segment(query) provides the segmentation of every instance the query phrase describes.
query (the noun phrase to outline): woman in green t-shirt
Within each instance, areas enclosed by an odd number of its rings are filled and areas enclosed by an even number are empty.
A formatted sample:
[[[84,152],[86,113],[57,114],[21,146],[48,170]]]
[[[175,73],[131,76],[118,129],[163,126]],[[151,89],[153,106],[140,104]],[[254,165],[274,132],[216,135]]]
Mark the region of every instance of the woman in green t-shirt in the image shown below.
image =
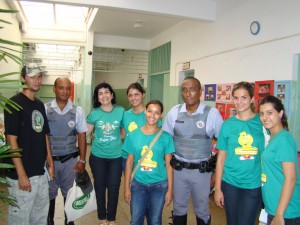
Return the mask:
[[[125,141],[123,148],[128,154],[128,157],[126,163],[124,189],[124,197],[126,202],[130,204],[131,210],[131,225],[144,225],[144,218],[146,217],[149,225],[162,225],[162,211],[164,205],[168,205],[172,202],[173,186],[173,170],[170,164],[172,154],[175,150],[173,140],[170,134],[163,131],[150,150],[138,167],[130,185],[130,183],[132,172],[147,151],[153,140],[161,129],[158,125],[159,120],[162,118],[163,106],[161,102],[157,100],[151,100],[146,106],[145,115],[146,113],[146,124],[140,128],[135,130],[129,134]]]
[[[131,104],[132,108],[125,112],[124,115],[122,125],[124,133],[124,139],[130,133],[135,130],[141,127],[146,123],[146,119],[144,111],[145,111],[145,107],[143,103],[143,102],[145,95],[145,89],[139,83],[135,82],[135,83],[130,84],[127,89],[127,94],[128,102]],[[122,153],[122,170],[125,171],[125,168],[127,156],[127,152],[123,150]]]
[[[261,174],[263,200],[265,205],[265,209],[268,214],[267,225],[300,225],[300,181],[298,164],[297,149],[295,141],[291,134],[288,131],[288,127],[287,118],[284,111],[284,107],[281,101],[277,98],[273,96],[269,96],[260,101],[260,118],[265,128],[270,131],[271,138],[266,148],[262,154],[262,176]]]
[[[88,130],[87,135],[94,131],[94,135],[89,162],[94,179],[95,192],[97,201],[97,208],[99,223],[99,225],[116,225],[116,215],[122,171],[122,144],[120,130],[124,112],[124,108],[116,105],[116,95],[111,86],[107,83],[100,83],[95,88],[93,98],[93,109],[88,116],[87,121]],[[107,201],[106,198],[106,190],[107,192]]]
[[[255,111],[254,100],[254,89],[251,83],[245,82],[241,82],[234,85],[232,92],[233,100],[237,112],[237,116],[233,116],[223,122],[217,142],[218,156],[216,170],[215,195],[214,198],[217,205],[222,208],[225,206],[226,217],[228,225],[255,225],[257,215],[261,206],[261,188],[260,177],[261,173],[260,164],[260,157],[261,153],[264,148],[264,141],[263,128],[259,116]]]

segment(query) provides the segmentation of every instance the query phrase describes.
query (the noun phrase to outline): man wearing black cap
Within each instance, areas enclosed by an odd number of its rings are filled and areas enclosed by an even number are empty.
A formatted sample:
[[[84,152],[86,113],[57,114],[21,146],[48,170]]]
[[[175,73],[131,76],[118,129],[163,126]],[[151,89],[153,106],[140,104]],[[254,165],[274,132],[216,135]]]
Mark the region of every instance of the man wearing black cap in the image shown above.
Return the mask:
[[[55,94],[56,98],[50,102],[45,104],[48,121],[50,129],[49,137],[52,151],[55,169],[55,176],[53,180],[49,182],[49,188],[50,204],[48,218],[48,225],[54,225],[55,200],[58,193],[58,189],[60,189],[65,201],[69,190],[73,185],[75,178],[76,172],[81,173],[85,170],[86,144],[86,134],[87,128],[85,115],[82,108],[78,106],[76,106],[69,100],[71,92],[71,81],[66,77],[60,77],[55,80],[53,90]],[[65,225],[73,225],[74,222],[67,223],[67,218],[65,215]],[[77,145],[77,139],[78,141],[78,148]]]
[[[8,106],[12,110],[12,114],[5,111],[5,132],[7,141],[12,149],[18,148],[22,148],[22,158],[16,157],[11,159],[13,164],[15,165],[15,169],[6,170],[6,176],[10,183],[9,192],[17,201],[18,207],[9,206],[8,215],[8,224],[13,225],[17,224],[34,225],[46,224],[49,205],[48,181],[44,169],[46,159],[50,179],[53,179],[54,173],[54,169],[52,156],[48,136],[49,128],[43,103],[35,97],[40,88],[42,81],[42,74],[44,73],[41,68],[31,64],[23,67],[21,74],[22,80],[26,86],[22,92],[10,98],[22,107],[22,110],[18,111]]]

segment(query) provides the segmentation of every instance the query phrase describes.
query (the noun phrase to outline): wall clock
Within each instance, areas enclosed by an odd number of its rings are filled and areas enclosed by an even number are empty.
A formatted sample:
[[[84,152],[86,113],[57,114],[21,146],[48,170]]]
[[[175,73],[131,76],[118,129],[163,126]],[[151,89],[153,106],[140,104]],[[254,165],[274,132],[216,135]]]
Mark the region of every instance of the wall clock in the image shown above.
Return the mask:
[[[257,21],[253,21],[250,25],[250,31],[252,35],[257,35],[260,31],[260,23]]]

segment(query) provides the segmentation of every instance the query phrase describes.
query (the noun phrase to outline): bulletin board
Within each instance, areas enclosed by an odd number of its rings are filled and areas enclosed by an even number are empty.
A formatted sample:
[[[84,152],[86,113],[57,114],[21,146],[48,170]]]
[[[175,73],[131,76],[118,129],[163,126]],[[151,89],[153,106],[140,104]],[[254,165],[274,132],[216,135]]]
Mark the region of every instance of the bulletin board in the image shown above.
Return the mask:
[[[237,111],[234,105],[235,104],[225,103],[216,103],[216,108],[220,113],[223,119],[224,120],[225,120],[231,117],[236,115],[237,113]]]
[[[217,88],[216,95],[217,99],[215,100],[220,103],[220,102],[227,103],[231,103],[232,101],[232,95],[231,95],[234,84],[232,83],[228,83],[230,84],[217,84]]]
[[[275,81],[274,84],[274,96],[280,99],[282,102],[285,108],[286,115],[288,116],[290,112],[291,93],[291,80],[284,80],[280,81]]]
[[[255,87],[254,92],[255,104],[257,112],[258,112],[259,106],[260,101],[266,97],[270,95],[274,95],[274,80],[265,80],[263,81],[255,81]]]
[[[204,86],[205,90],[204,95],[205,101],[216,101],[216,84],[208,84]]]

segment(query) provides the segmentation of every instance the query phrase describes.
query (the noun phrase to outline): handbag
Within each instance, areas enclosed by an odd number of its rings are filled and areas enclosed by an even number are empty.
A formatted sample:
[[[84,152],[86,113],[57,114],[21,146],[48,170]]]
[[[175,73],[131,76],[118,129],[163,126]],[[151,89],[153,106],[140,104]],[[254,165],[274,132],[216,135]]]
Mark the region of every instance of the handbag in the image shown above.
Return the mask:
[[[66,200],[65,207],[65,211],[67,216],[68,222],[77,220],[79,218],[87,214],[96,210],[97,206],[95,192],[94,187],[90,194],[85,194],[82,192],[80,187],[76,185],[76,182],[74,181],[73,187],[69,189]]]
[[[148,154],[151,150],[151,149],[158,139],[162,133],[163,131],[161,128],[160,130],[153,139],[149,146],[147,150],[143,155],[141,159],[139,160],[138,164],[137,164],[132,172],[131,177],[130,183],[131,183],[135,174],[139,167],[142,163]]]

